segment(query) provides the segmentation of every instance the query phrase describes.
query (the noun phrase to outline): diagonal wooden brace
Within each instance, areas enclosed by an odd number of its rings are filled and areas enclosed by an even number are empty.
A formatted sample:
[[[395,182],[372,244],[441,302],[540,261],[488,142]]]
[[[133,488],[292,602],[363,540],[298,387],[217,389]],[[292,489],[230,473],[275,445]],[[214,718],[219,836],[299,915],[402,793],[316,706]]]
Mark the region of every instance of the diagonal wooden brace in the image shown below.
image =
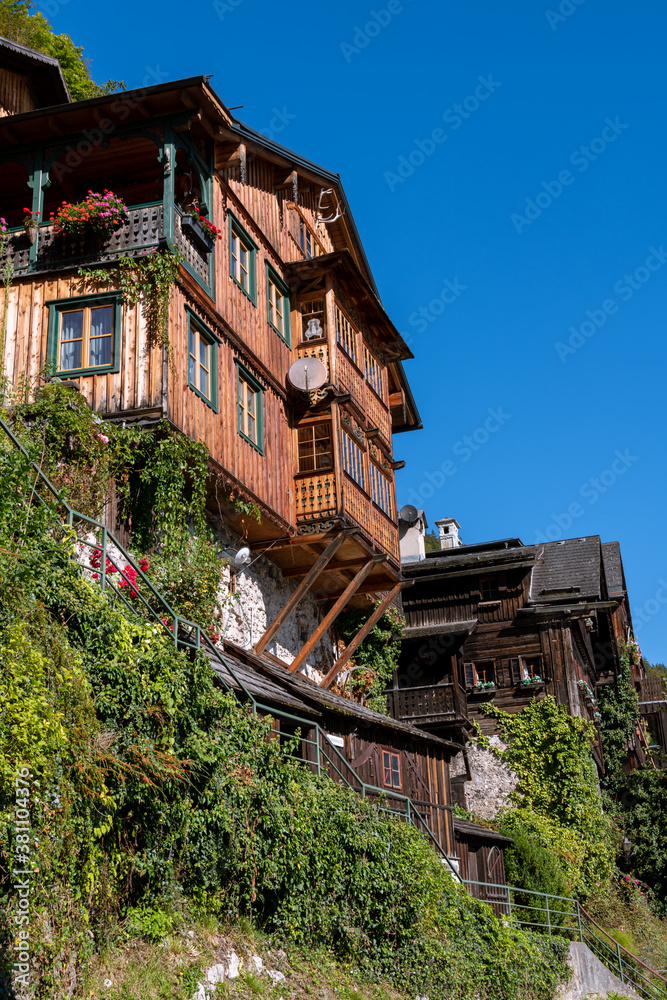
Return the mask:
[[[289,666],[289,672],[296,673],[300,667],[322,636],[334,621],[375,566],[386,560],[387,556],[379,555],[368,560],[351,581],[295,658]]]
[[[344,542],[350,535],[359,532],[357,528],[345,528],[336,535],[316,561],[290,598],[255,645],[254,649],[256,653],[261,654],[273,637],[296,607],[317,578]]]
[[[365,624],[350,643],[320,684],[324,688],[329,688],[337,675],[343,668],[372,629],[385,611],[401,590],[412,583],[412,581],[401,581],[395,585],[372,614]]]

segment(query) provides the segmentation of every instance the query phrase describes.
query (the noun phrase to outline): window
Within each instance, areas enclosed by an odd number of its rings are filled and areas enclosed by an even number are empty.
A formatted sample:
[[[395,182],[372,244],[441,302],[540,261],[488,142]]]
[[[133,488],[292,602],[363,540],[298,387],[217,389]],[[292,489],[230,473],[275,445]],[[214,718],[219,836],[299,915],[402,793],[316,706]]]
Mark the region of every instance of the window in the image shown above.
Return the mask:
[[[252,301],[256,304],[256,254],[257,248],[254,242],[236,219],[230,213],[230,275]]]
[[[301,338],[302,342],[307,342],[310,340],[317,340],[325,337],[325,306],[324,299],[319,298],[306,301],[300,304],[300,309],[302,320],[302,329]]]
[[[357,332],[340,308],[336,305],[335,309],[336,329],[336,339],[343,349],[351,358],[356,363],[357,356],[356,349],[356,344]]]
[[[500,599],[500,595],[499,591],[498,582],[495,577],[482,577],[480,580],[480,597],[481,601],[496,601]]]
[[[333,466],[332,452],[331,425],[327,422],[324,422],[298,428],[298,464],[299,472],[308,472],[323,469],[329,469]]]
[[[365,373],[366,379],[381,399],[385,400],[383,381],[383,368],[368,348],[364,344],[364,351]]]
[[[521,680],[529,682],[531,680],[540,681],[544,680],[542,658],[539,654],[538,656],[520,658],[521,672]]]
[[[121,308],[120,293],[104,296],[86,296],[49,302],[48,356],[58,373],[74,375],[90,375],[119,371],[120,357]]]
[[[380,470],[372,461],[370,464],[371,498],[384,512],[388,517],[393,518],[394,515],[392,483]]]
[[[401,789],[401,783],[400,760],[399,754],[391,751],[382,750],[383,760],[383,783],[385,787]]]
[[[340,433],[341,443],[342,462],[344,471],[363,489],[365,489],[365,480],[364,473],[363,452],[355,443],[347,432],[341,429]]]
[[[467,688],[478,688],[489,687],[495,685],[495,668],[494,661],[484,661],[472,663],[470,662],[464,664],[466,684]]]
[[[218,413],[217,390],[217,340],[212,333],[199,319],[194,313],[187,309],[189,319],[188,334],[188,385]]]
[[[237,362],[237,396],[238,418],[238,431],[241,436],[263,454],[263,390],[257,381]]]
[[[315,238],[312,232],[302,218],[300,221],[300,247],[306,258],[309,259],[319,254],[319,247]]]
[[[287,288],[267,262],[267,309],[268,321],[273,328],[286,343],[290,345],[290,310],[289,293]]]

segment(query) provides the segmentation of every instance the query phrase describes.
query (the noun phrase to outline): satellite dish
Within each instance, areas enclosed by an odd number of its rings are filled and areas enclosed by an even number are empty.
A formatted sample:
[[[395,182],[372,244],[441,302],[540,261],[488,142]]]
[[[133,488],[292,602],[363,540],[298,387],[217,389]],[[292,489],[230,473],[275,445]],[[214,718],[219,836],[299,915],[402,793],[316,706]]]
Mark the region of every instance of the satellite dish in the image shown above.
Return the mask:
[[[303,392],[308,392],[316,390],[323,386],[327,380],[328,374],[326,366],[318,359],[314,357],[304,357],[294,362],[289,369],[287,376],[289,381],[293,387]]]
[[[241,547],[237,552],[233,559],[234,565],[240,566],[247,565],[251,560],[251,553],[249,547]]]
[[[411,525],[415,523],[418,517],[418,510],[412,505],[407,504],[402,507],[399,512],[399,520]]]

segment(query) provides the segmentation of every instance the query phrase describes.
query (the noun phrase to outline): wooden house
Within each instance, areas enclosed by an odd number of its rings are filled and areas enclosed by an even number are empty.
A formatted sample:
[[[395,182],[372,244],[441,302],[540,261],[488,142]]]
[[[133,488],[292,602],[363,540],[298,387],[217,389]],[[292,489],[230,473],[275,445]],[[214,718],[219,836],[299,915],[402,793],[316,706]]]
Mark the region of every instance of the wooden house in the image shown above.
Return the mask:
[[[415,582],[403,595],[406,626],[400,665],[388,694],[393,715],[447,735],[475,719],[485,734],[497,733],[494,722],[481,712],[482,705],[491,700],[505,711],[518,712],[534,699],[550,694],[573,715],[598,723],[596,690],[600,684],[615,683],[620,667],[621,646],[631,640],[631,619],[618,543],[602,544],[598,535],[526,546],[516,537],[475,545],[453,544],[403,565],[404,575]],[[599,768],[604,766],[599,739],[593,746]]]
[[[262,653],[305,597],[321,602],[321,621],[288,652],[290,669],[317,668],[328,686],[357,646],[353,642],[340,662],[316,663],[313,653],[343,607],[370,594],[385,594],[379,616],[402,588],[394,478],[393,434],[421,426],[401,362],[412,355],[382,306],[339,176],[279,145],[235,119],[203,76],[72,103],[49,60],[1,41],[3,114],[0,118],[0,214],[10,226],[14,279],[8,295],[3,365],[9,380],[34,379],[48,363],[55,377],[75,382],[92,407],[105,419],[148,424],[162,420],[207,446],[217,487],[210,506],[258,556],[261,552],[279,569],[285,597],[279,612],[266,620],[254,648]],[[142,307],[127,307],[116,281],[104,286],[80,278],[80,266],[113,270],[120,257],[140,257],[171,245],[184,256],[171,297],[167,347],[148,324]],[[52,213],[108,188],[127,205],[127,222],[103,240],[84,230],[68,237],[54,231]],[[261,512],[261,523],[238,510],[250,503]],[[26,204],[37,221],[37,229],[23,228]],[[222,239],[211,238],[209,223],[221,231]]]

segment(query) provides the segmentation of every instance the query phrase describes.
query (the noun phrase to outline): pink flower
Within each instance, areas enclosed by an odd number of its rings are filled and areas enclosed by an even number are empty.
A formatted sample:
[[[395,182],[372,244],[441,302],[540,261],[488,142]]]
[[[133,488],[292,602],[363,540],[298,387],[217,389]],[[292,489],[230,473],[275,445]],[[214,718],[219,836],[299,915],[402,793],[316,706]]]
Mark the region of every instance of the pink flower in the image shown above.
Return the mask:
[[[97,436],[104,444],[108,444],[109,440],[109,438],[105,435],[99,432]]]

